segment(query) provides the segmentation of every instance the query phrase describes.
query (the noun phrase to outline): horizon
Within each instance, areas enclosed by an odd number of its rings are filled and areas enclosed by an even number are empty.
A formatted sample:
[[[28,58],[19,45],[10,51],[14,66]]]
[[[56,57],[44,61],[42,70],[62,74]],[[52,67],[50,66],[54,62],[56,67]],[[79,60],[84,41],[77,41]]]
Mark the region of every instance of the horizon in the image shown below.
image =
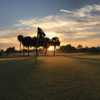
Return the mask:
[[[19,43],[17,40],[17,36],[20,34],[27,36],[33,36],[36,34],[37,28],[39,25],[41,27],[49,38],[56,36],[60,38],[61,42],[61,45],[70,44],[76,47],[77,45],[81,44],[81,45],[90,47],[95,46],[100,46],[100,42],[99,44],[100,38],[100,1],[98,0],[93,0],[95,1],[89,0],[76,0],[76,3],[75,0],[64,0],[60,1],[56,0],[20,0],[11,0],[7,1],[5,0],[1,0],[0,3],[0,8],[1,6],[0,13],[0,49],[5,49],[10,46],[14,46],[17,48],[19,47]]]

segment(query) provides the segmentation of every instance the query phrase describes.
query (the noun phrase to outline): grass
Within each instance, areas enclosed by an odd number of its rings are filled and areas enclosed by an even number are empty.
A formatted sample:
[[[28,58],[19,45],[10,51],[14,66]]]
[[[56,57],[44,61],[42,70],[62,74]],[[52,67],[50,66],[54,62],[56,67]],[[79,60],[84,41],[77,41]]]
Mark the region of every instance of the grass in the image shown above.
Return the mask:
[[[33,57],[18,60],[16,60],[20,58],[7,60],[6,59],[0,60],[0,100],[100,100],[100,64],[99,57],[92,57],[95,56],[99,56],[97,55],[89,56],[91,55],[80,55],[82,56],[76,55],[78,56],[74,55],[68,56],[70,55],[67,56],[45,57],[31,58]]]

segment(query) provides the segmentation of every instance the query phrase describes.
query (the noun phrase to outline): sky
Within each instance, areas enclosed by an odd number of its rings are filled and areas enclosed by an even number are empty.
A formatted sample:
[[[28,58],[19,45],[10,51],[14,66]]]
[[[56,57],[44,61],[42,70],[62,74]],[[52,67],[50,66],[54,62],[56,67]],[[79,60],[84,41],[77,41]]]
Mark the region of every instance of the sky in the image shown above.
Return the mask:
[[[37,28],[38,26],[42,28],[46,33],[47,36],[51,38],[54,36],[58,36],[60,38],[61,44],[61,45],[70,44],[76,46],[80,44],[81,44],[84,46],[100,46],[100,0],[0,0],[0,49],[4,49],[10,46],[16,46],[14,47],[18,48],[19,43],[17,40],[17,36],[20,34],[27,36],[32,36],[36,35]]]

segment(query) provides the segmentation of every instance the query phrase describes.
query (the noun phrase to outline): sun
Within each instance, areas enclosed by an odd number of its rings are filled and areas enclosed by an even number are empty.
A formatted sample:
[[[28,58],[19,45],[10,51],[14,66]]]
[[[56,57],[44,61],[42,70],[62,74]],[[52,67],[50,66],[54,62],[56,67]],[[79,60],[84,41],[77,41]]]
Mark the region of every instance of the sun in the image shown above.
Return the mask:
[[[54,49],[53,45],[52,47],[51,45],[48,49],[49,51],[53,51]]]

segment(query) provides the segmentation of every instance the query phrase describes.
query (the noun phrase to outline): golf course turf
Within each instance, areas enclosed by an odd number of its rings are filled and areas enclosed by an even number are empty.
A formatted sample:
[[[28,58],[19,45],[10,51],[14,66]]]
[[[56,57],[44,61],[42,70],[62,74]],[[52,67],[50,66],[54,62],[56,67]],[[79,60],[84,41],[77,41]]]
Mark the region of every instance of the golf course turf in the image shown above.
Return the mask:
[[[48,57],[33,57],[25,58],[19,59],[21,58],[7,60],[6,58],[2,60],[2,58],[1,57],[0,64],[0,100],[100,100],[100,58],[98,57],[96,58],[95,56],[94,58],[89,56],[81,56],[83,57],[73,55],[71,56],[58,56],[52,57],[54,56]]]

